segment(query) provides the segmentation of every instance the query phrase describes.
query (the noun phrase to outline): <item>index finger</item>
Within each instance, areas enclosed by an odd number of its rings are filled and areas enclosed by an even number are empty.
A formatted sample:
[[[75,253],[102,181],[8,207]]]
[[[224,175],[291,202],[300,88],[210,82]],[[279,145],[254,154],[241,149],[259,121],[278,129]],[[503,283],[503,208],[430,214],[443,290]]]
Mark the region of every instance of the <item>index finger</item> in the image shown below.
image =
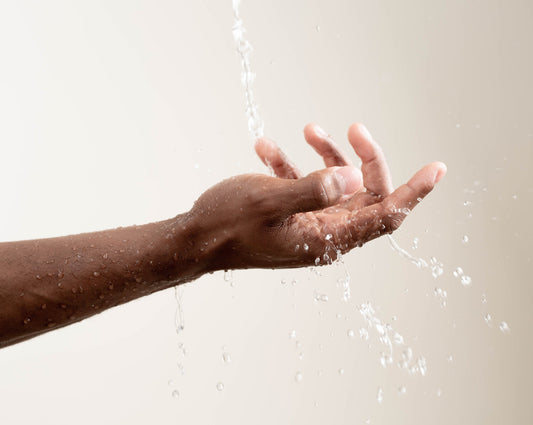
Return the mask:
[[[364,184],[367,190],[377,195],[386,196],[390,194],[393,190],[390,172],[383,152],[381,148],[374,140],[364,125],[356,123],[349,128],[348,134],[348,138],[357,155],[361,158],[362,162],[361,170],[363,174]]]
[[[255,149],[257,154],[264,164],[271,168],[275,175],[281,178],[288,179],[296,179],[302,177],[302,173],[298,169],[281,150],[277,144],[271,140],[266,138],[259,138],[255,144]]]
[[[385,234],[391,233],[397,229],[410,212],[434,187],[446,173],[446,165],[440,162],[435,162],[425,166],[414,175],[409,181],[398,188],[381,202],[352,212],[346,219],[341,231],[352,239],[347,243],[356,246]]]
[[[340,166],[348,166],[352,164],[349,158],[344,154],[333,140],[322,128],[315,124],[307,124],[304,129],[304,136],[309,145],[311,145],[316,152],[323,157],[324,162],[327,167]]]

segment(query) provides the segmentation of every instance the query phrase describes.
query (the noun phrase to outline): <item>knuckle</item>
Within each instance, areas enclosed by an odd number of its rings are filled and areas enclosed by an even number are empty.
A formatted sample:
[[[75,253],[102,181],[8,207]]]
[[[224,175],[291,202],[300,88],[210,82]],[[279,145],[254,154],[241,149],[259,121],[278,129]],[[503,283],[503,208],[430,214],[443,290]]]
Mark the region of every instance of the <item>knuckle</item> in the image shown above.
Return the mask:
[[[267,208],[269,200],[265,190],[259,187],[255,187],[250,189],[246,196],[249,207],[253,210],[263,210]]]
[[[391,233],[395,231],[399,228],[406,216],[403,212],[392,212],[385,215],[382,219],[382,225],[384,233]]]
[[[330,205],[330,199],[328,191],[328,185],[331,185],[331,183],[326,182],[324,178],[319,175],[314,176],[311,186],[312,188],[312,196],[318,207],[322,208],[326,207]]]

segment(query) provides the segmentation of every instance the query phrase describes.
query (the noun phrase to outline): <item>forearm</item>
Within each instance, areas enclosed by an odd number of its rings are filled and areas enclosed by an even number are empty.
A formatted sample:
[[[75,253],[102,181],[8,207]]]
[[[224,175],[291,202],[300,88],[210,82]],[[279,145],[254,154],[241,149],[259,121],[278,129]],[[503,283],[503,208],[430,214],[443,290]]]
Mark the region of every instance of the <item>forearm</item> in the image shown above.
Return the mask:
[[[92,233],[38,240],[0,243],[0,348],[83,319],[109,308],[169,287],[195,279],[210,269],[209,251],[198,247],[198,243],[205,238],[188,213],[166,221]]]

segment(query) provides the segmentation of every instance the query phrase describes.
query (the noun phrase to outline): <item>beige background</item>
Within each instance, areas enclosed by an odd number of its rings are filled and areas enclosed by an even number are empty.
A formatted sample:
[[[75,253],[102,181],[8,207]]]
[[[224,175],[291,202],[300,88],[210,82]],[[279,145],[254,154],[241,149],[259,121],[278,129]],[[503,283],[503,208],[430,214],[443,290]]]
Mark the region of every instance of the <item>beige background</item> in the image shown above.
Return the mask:
[[[531,266],[532,148],[533,3],[529,0],[425,1],[320,1],[244,0],[240,11],[255,51],[251,63],[257,75],[255,88],[267,135],[277,140],[306,172],[323,166],[304,142],[301,131],[306,122],[317,121],[346,147],[345,134],[350,122],[363,121],[384,146],[396,183],[406,180],[420,165],[437,159],[447,162],[449,173],[438,189],[410,216],[396,237],[404,248],[428,260],[433,256],[444,264],[444,275],[436,279],[398,256],[383,238],[349,254],[345,260],[352,279],[352,299],[345,304],[336,281],[343,271],[335,266],[321,270],[322,277],[308,270],[236,271],[233,286],[218,273],[189,284],[183,291],[185,330],[180,336],[174,332],[175,299],[171,290],[119,307],[82,323],[0,351],[0,420],[2,424],[176,424],[532,424]],[[187,210],[202,191],[223,178],[243,172],[264,171],[254,154],[246,129],[238,58],[233,49],[231,1],[5,1],[0,2],[0,179],[2,186],[0,241],[51,236],[163,219]],[[383,369],[378,358],[383,349],[373,328],[368,343],[359,339],[359,329],[365,325],[357,306],[370,300],[382,322],[391,323],[417,355],[427,358],[428,376],[411,376],[395,365]],[[465,289],[451,273],[459,265],[472,279],[472,286]],[[442,308],[434,288],[447,290],[447,306]],[[509,323],[511,334],[499,332],[500,321]],[[329,302],[314,301],[314,294],[328,294]],[[420,238],[418,250],[411,251],[414,237]],[[223,362],[224,345],[232,362]],[[488,312],[492,317],[492,327],[483,320]],[[382,387],[383,404],[375,396]]]

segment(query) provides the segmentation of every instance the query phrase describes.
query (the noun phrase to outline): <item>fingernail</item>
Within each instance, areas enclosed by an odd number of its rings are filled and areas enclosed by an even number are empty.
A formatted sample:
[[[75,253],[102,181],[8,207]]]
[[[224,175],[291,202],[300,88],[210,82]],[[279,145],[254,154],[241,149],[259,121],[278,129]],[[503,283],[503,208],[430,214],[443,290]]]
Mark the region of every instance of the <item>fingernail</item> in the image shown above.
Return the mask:
[[[330,138],[329,134],[323,129],[319,126],[315,124],[314,128],[315,132],[319,137],[326,138]]]
[[[373,141],[373,138],[371,134],[367,128],[363,124],[359,124],[359,129],[362,135],[366,138],[372,141]]]
[[[353,194],[361,187],[362,179],[360,170],[355,167],[351,166],[345,166],[343,167],[337,167],[334,172],[334,175],[338,182],[341,189],[343,195]]]
[[[447,171],[447,167],[444,163],[440,162],[439,164],[438,162],[439,168],[436,173],[434,181],[435,184],[439,183],[442,178],[443,178]]]

